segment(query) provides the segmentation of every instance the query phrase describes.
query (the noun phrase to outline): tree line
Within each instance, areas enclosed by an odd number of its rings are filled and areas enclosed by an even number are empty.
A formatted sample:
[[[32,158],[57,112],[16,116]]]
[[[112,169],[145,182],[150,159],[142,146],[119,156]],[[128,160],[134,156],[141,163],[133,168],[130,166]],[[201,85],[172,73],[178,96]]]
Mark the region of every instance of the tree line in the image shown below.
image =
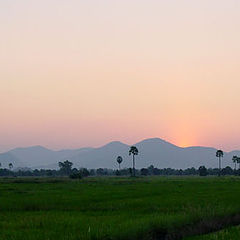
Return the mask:
[[[79,168],[81,169],[74,168],[66,169],[65,167],[58,170],[43,169],[39,170],[38,169],[32,170],[24,170],[12,171],[8,169],[0,169],[0,176],[5,177],[19,177],[23,176],[46,177],[58,177],[69,176],[70,178],[77,179],[90,176],[128,176],[132,175],[132,168],[125,168],[116,170],[104,168],[93,169]],[[135,169],[135,176],[169,176],[173,175],[180,176],[198,176],[196,175],[205,176],[210,175],[215,176],[219,175],[219,168],[206,168],[205,166],[201,166],[198,168],[177,169],[169,168],[157,168],[152,165],[146,168]],[[236,170],[228,166],[221,169],[221,176],[232,175],[240,175],[240,169]]]

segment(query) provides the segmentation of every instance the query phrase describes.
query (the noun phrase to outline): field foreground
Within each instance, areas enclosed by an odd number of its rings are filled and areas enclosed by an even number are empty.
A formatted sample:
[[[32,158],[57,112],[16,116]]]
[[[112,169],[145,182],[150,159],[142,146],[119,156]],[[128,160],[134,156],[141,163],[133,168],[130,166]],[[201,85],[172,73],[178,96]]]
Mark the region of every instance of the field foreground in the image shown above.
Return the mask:
[[[60,240],[101,239],[126,240],[135,239],[139,240],[160,239],[180,239],[195,234],[199,234],[240,223],[240,179],[236,177],[226,178],[204,178],[194,177],[184,178],[180,177],[170,178],[163,177],[141,178],[87,178],[82,180],[54,179],[36,179],[32,178],[26,179],[0,179],[0,209],[1,213],[0,224],[0,239],[7,240]]]
[[[239,240],[240,238],[240,227],[238,226],[239,227],[234,227],[228,228],[218,232],[205,235],[198,236],[192,237],[190,237],[183,240],[236,240],[234,239]]]

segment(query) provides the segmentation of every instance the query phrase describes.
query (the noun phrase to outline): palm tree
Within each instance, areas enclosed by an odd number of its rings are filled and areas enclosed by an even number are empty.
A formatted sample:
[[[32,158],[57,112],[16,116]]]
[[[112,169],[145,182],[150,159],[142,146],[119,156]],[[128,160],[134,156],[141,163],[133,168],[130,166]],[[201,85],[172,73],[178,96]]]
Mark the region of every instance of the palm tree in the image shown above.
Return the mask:
[[[13,168],[13,164],[11,163],[9,163],[9,169],[11,170]]]
[[[133,176],[135,176],[135,155],[138,155],[138,151],[137,147],[133,146],[131,146],[129,151],[129,155],[132,155],[133,157],[133,170],[132,173],[133,171]]]
[[[119,171],[121,168],[120,164],[121,164],[123,160],[124,159],[120,156],[118,156],[117,159],[117,161],[119,165]]]
[[[223,151],[221,150],[217,150],[216,155],[216,156],[219,160],[219,175],[220,177],[221,169],[221,159],[223,156]]]
[[[238,163],[238,159],[239,159],[236,155],[234,156],[233,156],[232,160],[235,165],[235,172],[236,170],[236,164]]]
[[[237,163],[239,164],[239,168],[237,169],[240,169],[240,158],[238,156],[237,158]]]

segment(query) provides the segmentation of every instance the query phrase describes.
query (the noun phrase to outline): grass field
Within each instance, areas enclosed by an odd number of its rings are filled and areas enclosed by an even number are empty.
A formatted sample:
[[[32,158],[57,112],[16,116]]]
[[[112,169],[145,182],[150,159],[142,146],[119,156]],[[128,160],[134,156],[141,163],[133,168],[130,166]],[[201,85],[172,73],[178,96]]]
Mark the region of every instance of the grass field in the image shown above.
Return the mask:
[[[88,178],[81,180],[55,179],[46,178],[38,179],[31,178],[27,179],[0,179],[0,240],[60,240],[67,239],[71,240],[84,239],[127,239],[140,239],[144,240],[159,239],[167,233],[173,235],[186,227],[190,229],[196,227],[200,223],[205,223],[212,219],[223,219],[223,216],[230,216],[235,213],[240,213],[240,178],[235,177],[223,178],[178,177],[126,178]]]

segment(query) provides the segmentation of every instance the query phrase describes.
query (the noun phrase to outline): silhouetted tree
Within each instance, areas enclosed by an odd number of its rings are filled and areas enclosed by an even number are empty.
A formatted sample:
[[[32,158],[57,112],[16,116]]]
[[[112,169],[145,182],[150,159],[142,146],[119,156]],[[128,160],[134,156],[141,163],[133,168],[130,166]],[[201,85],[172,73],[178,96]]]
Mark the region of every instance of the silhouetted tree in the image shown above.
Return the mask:
[[[199,175],[202,176],[207,176],[208,172],[205,166],[200,166],[198,170],[199,171]]]
[[[183,170],[181,169],[179,169],[177,173],[177,175],[183,175]]]
[[[235,165],[235,172],[236,170],[236,165],[238,161],[238,157],[236,155],[232,157],[232,160]]]
[[[79,171],[83,178],[84,177],[88,177],[90,174],[90,172],[85,168],[81,168]]]
[[[148,168],[148,174],[150,175],[154,175],[154,166],[152,165],[151,164]]]
[[[46,172],[46,176],[53,176],[53,171],[49,169],[47,169]]]
[[[223,158],[223,151],[221,150],[217,150],[216,155],[216,156],[219,160],[219,177],[221,173],[221,158]]]
[[[58,164],[60,168],[60,172],[64,173],[62,174],[70,175],[71,173],[73,163],[67,160],[63,162],[59,162]]]
[[[192,167],[193,168],[188,168],[184,170],[185,175],[196,175],[197,174],[197,170],[196,169]]]
[[[92,168],[89,172],[91,176],[94,176],[95,174],[95,170],[93,169]]]
[[[153,171],[153,175],[160,175],[160,171],[161,173],[160,169],[156,168],[154,168]]]
[[[209,168],[208,170],[208,174],[211,175],[218,175],[219,173],[219,169],[217,168]]]
[[[13,168],[13,164],[11,163],[9,163],[9,169],[11,170]]]
[[[72,174],[77,173],[79,172],[77,168],[73,168],[71,171]]]
[[[142,168],[140,171],[141,175],[147,176],[148,174],[149,176],[149,170],[146,168]]]
[[[79,172],[75,172],[77,173],[73,173],[68,176],[72,179],[81,179],[82,177],[81,173]]]
[[[96,171],[96,174],[99,175],[104,175],[105,174],[104,169],[100,168],[99,167]]]
[[[130,169],[133,170],[130,168],[123,168],[125,169],[117,170],[119,173],[119,175],[124,176],[131,175]],[[116,172],[116,174],[117,174],[117,173]]]
[[[133,157],[133,170],[132,168],[133,172],[133,176],[135,176],[135,155],[138,155],[138,151],[137,147],[133,146],[131,146],[129,151],[129,155],[132,155]]]
[[[238,169],[240,169],[240,158],[238,156],[237,158],[237,162],[239,165]]]
[[[121,170],[121,166],[120,166],[123,160],[124,159],[120,156],[118,156],[117,159],[117,161],[119,165],[119,170]]]
[[[224,168],[221,170],[222,175],[233,175],[234,173],[234,172],[231,167],[228,166]]]

